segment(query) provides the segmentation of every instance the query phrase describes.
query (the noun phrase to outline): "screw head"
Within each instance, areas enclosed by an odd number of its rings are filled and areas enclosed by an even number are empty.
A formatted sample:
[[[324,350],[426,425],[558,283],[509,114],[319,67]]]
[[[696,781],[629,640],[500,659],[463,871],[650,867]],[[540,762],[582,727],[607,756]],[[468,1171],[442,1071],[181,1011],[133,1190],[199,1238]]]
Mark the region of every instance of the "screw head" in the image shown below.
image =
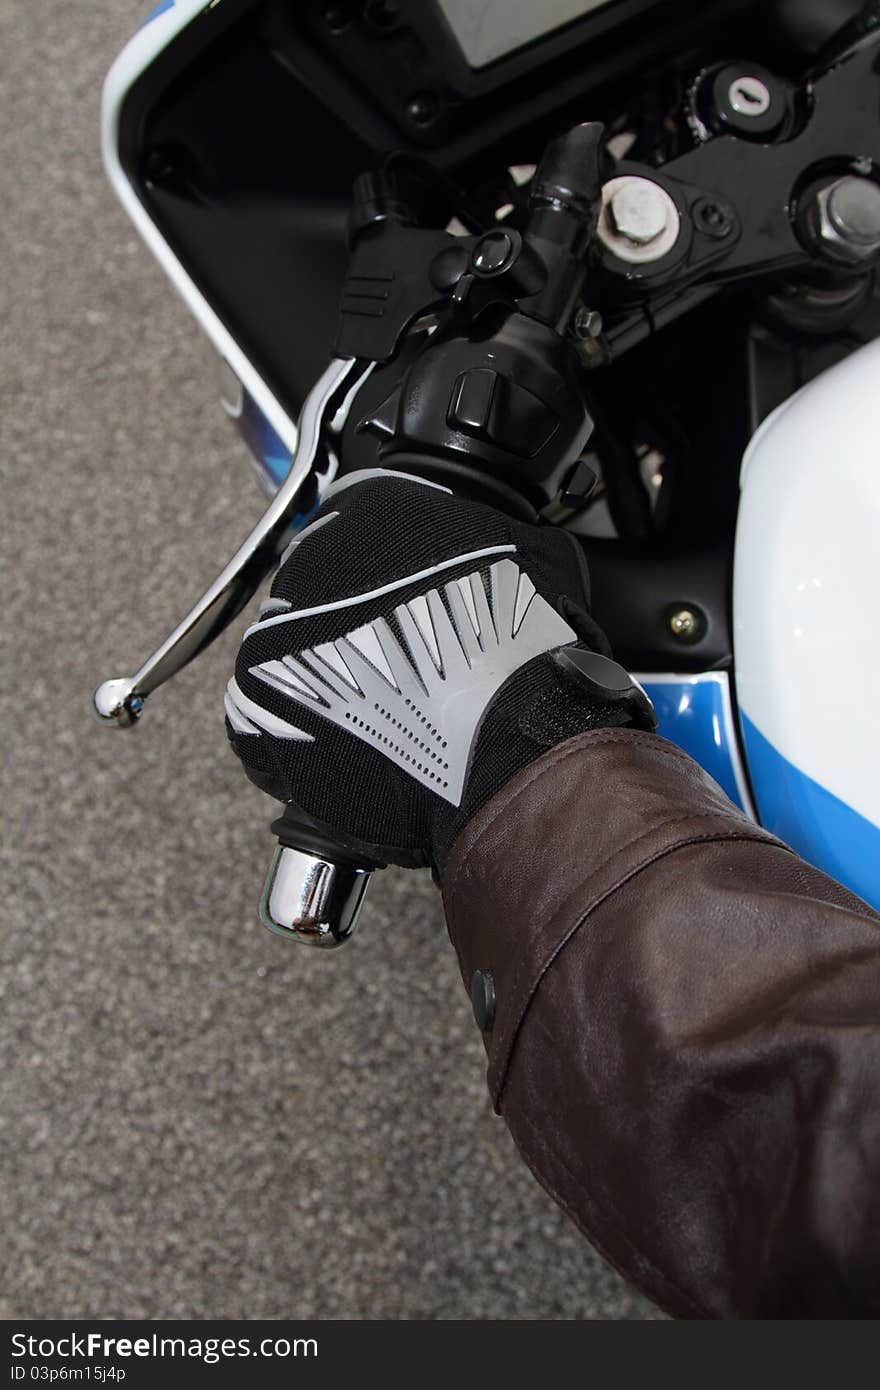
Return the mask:
[[[671,613],[669,617],[669,628],[673,636],[684,642],[693,641],[697,636],[701,626],[699,617],[692,609],[682,608]]]
[[[767,113],[771,103],[771,94],[766,84],[759,78],[749,75],[741,75],[732,81],[728,90],[728,100],[732,109],[741,116],[757,118]]]
[[[693,217],[697,226],[701,231],[715,239],[723,239],[731,233],[734,225],[732,212],[727,206],[711,198],[701,198],[695,205],[693,209]]]
[[[642,246],[649,245],[662,235],[667,226],[667,204],[663,191],[648,179],[634,178],[624,180],[621,185],[614,193],[608,204],[610,218],[617,233],[633,244]]]

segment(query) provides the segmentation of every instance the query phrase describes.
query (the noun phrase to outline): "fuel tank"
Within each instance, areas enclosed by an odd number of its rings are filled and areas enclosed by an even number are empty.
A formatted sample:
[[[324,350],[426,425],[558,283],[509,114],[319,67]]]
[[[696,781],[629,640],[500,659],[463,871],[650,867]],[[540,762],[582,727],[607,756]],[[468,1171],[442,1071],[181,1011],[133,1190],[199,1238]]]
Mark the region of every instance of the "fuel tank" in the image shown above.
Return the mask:
[[[738,713],[754,798],[761,822],[808,859],[880,909],[880,451],[880,339],[860,349],[802,389],[766,419],[753,438],[744,456],[734,569],[734,649]]]

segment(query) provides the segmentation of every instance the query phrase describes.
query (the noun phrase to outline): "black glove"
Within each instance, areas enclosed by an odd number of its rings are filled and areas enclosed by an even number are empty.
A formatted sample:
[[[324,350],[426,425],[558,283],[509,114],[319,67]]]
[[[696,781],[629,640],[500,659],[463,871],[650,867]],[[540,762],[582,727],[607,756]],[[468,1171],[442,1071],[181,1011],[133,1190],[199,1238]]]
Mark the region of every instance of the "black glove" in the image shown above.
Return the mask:
[[[259,621],[246,631],[226,696],[227,734],[253,782],[286,804],[285,827],[303,848],[336,846],[369,863],[441,867],[456,836],[473,813],[518,770],[557,743],[593,727],[630,724],[653,728],[652,708],[643,693],[607,656],[607,643],[588,612],[588,579],[581,549],[574,538],[558,530],[524,524],[477,503],[457,499],[444,488],[402,474],[372,472],[349,475],[331,488],[315,520],[295,538],[285,554]]]

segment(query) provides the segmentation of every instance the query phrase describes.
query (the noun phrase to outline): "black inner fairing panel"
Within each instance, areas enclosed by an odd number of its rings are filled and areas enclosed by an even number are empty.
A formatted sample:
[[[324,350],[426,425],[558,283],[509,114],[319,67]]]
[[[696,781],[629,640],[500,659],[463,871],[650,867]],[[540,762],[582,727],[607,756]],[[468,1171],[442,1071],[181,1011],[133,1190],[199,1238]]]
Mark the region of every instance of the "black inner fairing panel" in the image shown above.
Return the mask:
[[[189,273],[289,413],[294,417],[332,349],[338,297],[347,258],[346,221],[352,180],[382,154],[397,149],[428,158],[468,188],[487,184],[510,163],[535,162],[547,138],[568,123],[614,115],[634,86],[643,89],[673,63],[685,69],[697,47],[704,59],[708,45],[721,56],[737,50],[740,27],[756,0],[720,0],[694,8],[690,0],[618,0],[479,72],[469,68],[432,0],[398,0],[390,26],[375,4],[301,0],[223,0],[190,23],[131,88],[122,107],[120,138],[122,163],[151,216]]]
[[[609,136],[635,134],[638,161],[660,169],[680,152],[682,101],[700,70],[747,58],[796,83],[829,36],[856,11],[856,0],[615,0],[488,65],[472,69],[433,0],[217,0],[182,31],[130,89],[121,111],[120,154],[126,173],[169,246],[292,419],[325,366],[336,338],[340,294],[348,261],[347,228],[353,180],[389,157],[423,183],[415,205],[423,226],[444,228],[453,214],[472,233],[522,213],[527,194],[509,170],[537,163],[549,139],[583,121],[602,120]],[[730,573],[742,452],[759,421],[794,390],[880,328],[880,298],[868,298],[835,337],[789,334],[793,303],[785,288],[755,284],[705,299],[673,296],[673,313],[644,312],[647,328],[583,381],[595,427],[592,441],[614,530],[596,530],[590,510],[577,509],[561,521],[583,544],[593,579],[593,609],[619,657],[638,670],[707,670],[731,664]],[[392,392],[402,368],[397,358],[372,374],[342,443],[348,469],[376,462],[376,438],[356,426]],[[704,616],[696,638],[683,647],[668,620],[683,604]],[[607,334],[613,331],[614,302],[602,303]],[[658,488],[650,511],[645,467]],[[419,347],[414,334],[402,348],[403,356]]]

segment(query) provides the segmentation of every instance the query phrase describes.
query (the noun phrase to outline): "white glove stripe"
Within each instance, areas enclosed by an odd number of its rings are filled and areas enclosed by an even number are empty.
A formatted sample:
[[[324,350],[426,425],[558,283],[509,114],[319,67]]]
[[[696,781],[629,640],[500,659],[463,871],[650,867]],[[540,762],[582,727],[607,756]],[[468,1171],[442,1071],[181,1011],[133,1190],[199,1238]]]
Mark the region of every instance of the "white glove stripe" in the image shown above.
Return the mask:
[[[508,544],[485,548],[460,555],[372,590],[326,604],[290,613],[278,614],[251,625],[245,632],[242,641],[258,633],[262,633],[273,626],[324,613],[359,605],[423,580],[462,564],[483,559],[495,555],[516,553],[516,545]]]
[[[313,736],[271,713],[243,693],[233,677],[227,685],[227,697],[244,723],[258,726],[247,729],[243,728],[230,716],[230,721],[239,733],[260,734],[261,730],[277,738],[305,741],[314,741]],[[229,704],[225,706],[229,714]]]

